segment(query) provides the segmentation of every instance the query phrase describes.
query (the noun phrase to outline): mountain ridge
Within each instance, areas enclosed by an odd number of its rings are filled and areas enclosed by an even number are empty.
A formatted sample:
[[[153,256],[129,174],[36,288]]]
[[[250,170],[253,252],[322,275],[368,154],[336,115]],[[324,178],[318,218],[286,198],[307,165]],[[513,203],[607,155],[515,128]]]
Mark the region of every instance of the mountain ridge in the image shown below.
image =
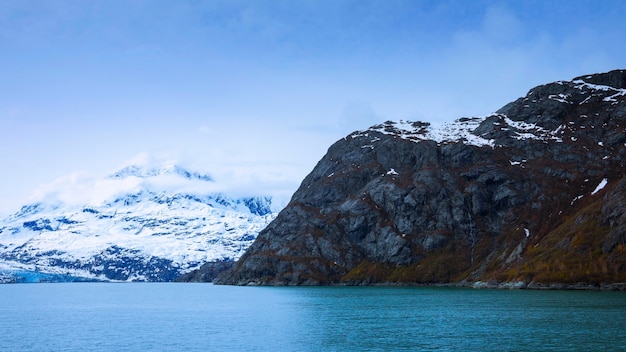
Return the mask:
[[[527,95],[507,104],[493,114],[478,118],[464,118],[438,126],[423,122],[390,121],[351,134],[335,143],[301,184],[289,203],[261,233],[246,253],[228,270],[218,277],[216,283],[247,285],[391,284],[423,284],[488,283],[493,286],[539,287],[589,285],[596,287],[626,282],[626,200],[624,170],[626,156],[626,70],[615,70],[605,73],[581,76],[569,81],[559,81],[532,88]]]
[[[236,260],[252,242],[258,233],[275,215],[272,209],[272,197],[266,196],[234,197],[216,190],[216,183],[209,175],[189,170],[176,164],[169,163],[164,165],[130,165],[104,178],[79,183],[77,188],[80,193],[86,189],[103,196],[93,197],[82,194],[75,196],[68,190],[61,196],[57,188],[53,188],[50,195],[43,195],[41,200],[24,206],[20,210],[0,222],[0,282],[75,281],[171,281],[207,262],[228,262]],[[70,203],[64,202],[62,198],[69,199]]]
[[[213,181],[213,178],[209,175],[198,172],[190,171],[183,167],[175,164],[170,163],[162,167],[149,167],[134,165],[129,165],[114,173],[108,176],[108,178],[116,178],[121,179],[129,177],[133,177],[146,178],[164,175],[176,175],[181,176],[187,179],[192,179],[204,181]]]

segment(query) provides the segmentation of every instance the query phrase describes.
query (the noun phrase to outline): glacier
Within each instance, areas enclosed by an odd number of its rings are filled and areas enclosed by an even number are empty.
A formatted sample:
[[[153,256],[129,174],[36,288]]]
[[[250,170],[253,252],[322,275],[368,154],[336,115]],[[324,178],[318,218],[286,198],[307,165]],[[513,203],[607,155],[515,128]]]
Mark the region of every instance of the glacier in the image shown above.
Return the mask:
[[[277,216],[270,196],[234,196],[218,191],[215,180],[207,174],[189,170],[176,164],[169,163],[161,166],[131,165],[109,175],[80,185],[81,201],[73,202],[59,192],[52,191],[41,197],[40,201],[23,206],[19,211],[0,222],[0,282],[87,281],[171,281],[207,262],[237,260],[253,242],[258,233]]]

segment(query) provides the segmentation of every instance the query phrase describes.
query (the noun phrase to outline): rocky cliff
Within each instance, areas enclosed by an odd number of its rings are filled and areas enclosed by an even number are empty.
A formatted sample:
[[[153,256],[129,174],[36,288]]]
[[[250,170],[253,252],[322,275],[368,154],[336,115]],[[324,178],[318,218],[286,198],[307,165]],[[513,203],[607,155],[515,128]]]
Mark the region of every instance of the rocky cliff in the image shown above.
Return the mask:
[[[238,262],[215,281],[222,284],[315,285],[324,284],[429,283],[481,282],[539,286],[559,284],[600,285],[604,283],[626,282],[626,180],[624,176],[626,157],[626,69],[537,86],[525,96],[508,104],[492,115],[478,118],[466,118],[436,126],[423,122],[387,122],[353,133],[332,145],[311,173],[306,177],[286,208],[262,232]]]

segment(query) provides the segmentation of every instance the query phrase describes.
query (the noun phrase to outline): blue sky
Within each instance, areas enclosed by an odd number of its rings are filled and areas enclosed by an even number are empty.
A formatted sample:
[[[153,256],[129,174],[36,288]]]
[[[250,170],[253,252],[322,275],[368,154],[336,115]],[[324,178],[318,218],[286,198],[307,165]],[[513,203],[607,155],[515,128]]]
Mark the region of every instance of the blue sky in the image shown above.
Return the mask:
[[[71,174],[102,176],[135,159],[176,159],[243,190],[289,196],[333,142],[351,132],[387,120],[403,119],[436,122],[489,114],[539,84],[626,67],[626,2],[620,0],[586,1],[241,1],[42,1],[0,1],[0,147],[0,215],[17,211],[38,188]]]

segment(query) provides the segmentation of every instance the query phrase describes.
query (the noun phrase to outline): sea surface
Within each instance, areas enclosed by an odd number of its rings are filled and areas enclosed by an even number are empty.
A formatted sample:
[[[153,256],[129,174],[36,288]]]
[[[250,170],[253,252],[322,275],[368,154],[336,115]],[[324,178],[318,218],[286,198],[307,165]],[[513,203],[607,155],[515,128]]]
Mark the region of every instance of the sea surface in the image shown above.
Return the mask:
[[[59,284],[18,284],[0,285],[0,351],[285,351],[609,351],[626,350],[626,292],[499,290],[485,290],[453,288],[397,287],[236,287],[205,284],[146,283],[63,283]]]

